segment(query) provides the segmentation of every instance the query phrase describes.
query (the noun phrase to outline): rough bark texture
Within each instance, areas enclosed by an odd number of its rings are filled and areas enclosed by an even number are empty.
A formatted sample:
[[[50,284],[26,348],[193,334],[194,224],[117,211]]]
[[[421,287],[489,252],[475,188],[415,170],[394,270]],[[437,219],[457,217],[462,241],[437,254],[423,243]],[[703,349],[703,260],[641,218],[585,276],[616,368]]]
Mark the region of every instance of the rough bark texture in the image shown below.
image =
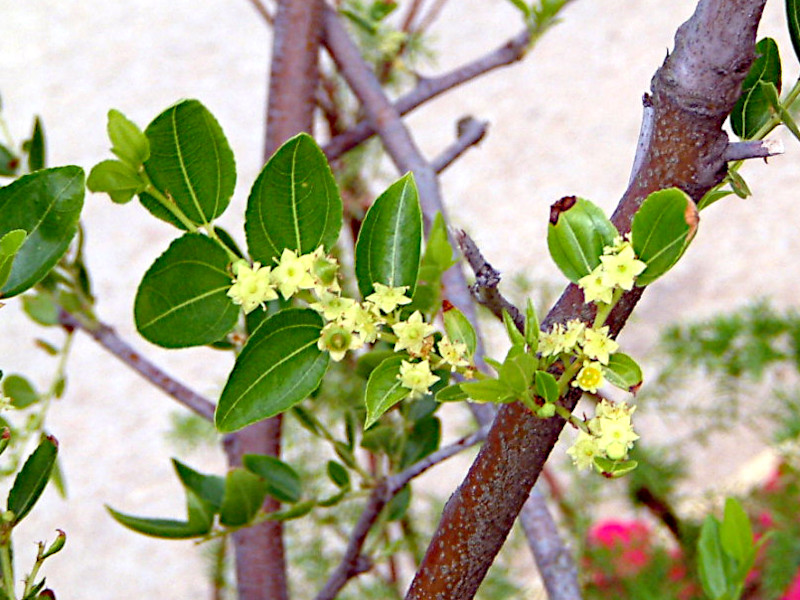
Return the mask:
[[[278,5],[274,26],[273,47],[266,121],[267,125],[264,154],[266,161],[283,142],[302,131],[312,132],[314,100],[318,79],[318,51],[321,32],[320,20],[322,0],[307,0],[300,2],[281,0]],[[239,600],[285,600],[289,598],[283,540],[283,528],[281,522],[266,522],[256,526],[240,530],[234,535],[237,581]],[[230,466],[240,465],[243,453],[279,455],[281,443],[281,416],[252,425],[226,438],[225,447]],[[268,511],[278,510],[279,503],[269,497],[263,507]]]
[[[726,174],[724,156],[728,138],[720,128],[738,96],[742,80],[754,57],[755,33],[766,0],[701,0],[693,17],[676,33],[675,49],[652,79],[653,131],[642,163],[612,218],[619,231],[628,231],[633,215],[649,192],[673,186],[680,187],[697,201]],[[519,403],[501,407],[486,442],[465,479],[449,501],[423,561],[407,595],[406,599],[466,600],[473,597],[506,538],[565,423],[560,419],[539,420]],[[592,311],[584,305],[581,290],[570,284],[544,322],[544,327],[574,318],[590,319]],[[623,326],[644,290],[634,287],[613,310],[608,324],[615,335]],[[581,394],[569,393],[563,402],[572,410]]]

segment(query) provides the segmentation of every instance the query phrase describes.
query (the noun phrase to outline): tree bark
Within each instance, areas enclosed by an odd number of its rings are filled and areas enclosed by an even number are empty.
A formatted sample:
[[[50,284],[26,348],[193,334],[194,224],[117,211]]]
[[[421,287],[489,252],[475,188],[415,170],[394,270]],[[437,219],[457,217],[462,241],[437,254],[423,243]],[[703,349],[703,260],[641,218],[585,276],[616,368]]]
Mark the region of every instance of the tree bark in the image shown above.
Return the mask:
[[[692,18],[679,28],[675,38],[675,49],[652,79],[653,129],[642,161],[611,219],[621,232],[628,232],[633,215],[649,192],[674,186],[684,189],[696,202],[726,175],[725,151],[729,142],[721,127],[739,95],[742,81],[754,58],[755,37],[765,0],[700,0]],[[507,536],[565,423],[561,418],[539,419],[519,403],[502,406],[484,445],[466,477],[446,505],[440,523],[406,597],[410,599],[463,600],[473,598]],[[581,290],[570,284],[543,323],[544,328],[576,318],[589,321],[594,311],[584,303]],[[620,331],[644,290],[634,287],[613,310],[608,323],[614,336]],[[575,389],[562,400],[571,411],[581,396]]]
[[[283,142],[300,132],[312,132],[313,124],[314,99],[318,81],[318,59],[321,30],[322,0],[307,0],[300,2],[281,0],[278,5],[274,23],[273,47],[266,118],[267,125],[265,139],[264,157],[265,162]],[[238,594],[239,600],[288,600],[289,596],[286,569],[282,522],[268,522],[238,531],[233,535],[235,551]],[[225,447],[230,466],[240,465],[242,454],[255,453],[279,456],[281,444],[281,415],[252,425],[226,438]],[[263,508],[270,512],[279,509],[279,503],[268,497]]]

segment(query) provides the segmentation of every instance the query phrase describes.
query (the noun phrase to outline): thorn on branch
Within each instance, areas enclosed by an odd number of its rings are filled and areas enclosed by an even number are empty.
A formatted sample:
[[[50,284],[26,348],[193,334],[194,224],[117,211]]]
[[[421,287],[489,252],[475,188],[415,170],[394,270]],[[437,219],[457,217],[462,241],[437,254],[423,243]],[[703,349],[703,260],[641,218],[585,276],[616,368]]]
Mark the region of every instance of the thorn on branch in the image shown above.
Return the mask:
[[[524,331],[524,317],[517,307],[503,297],[497,288],[501,280],[500,273],[491,266],[485,259],[475,243],[465,231],[459,229],[454,236],[463,254],[476,276],[476,282],[470,286],[470,290],[475,300],[490,310],[501,321],[503,312],[508,312],[518,329]]]
[[[782,141],[777,139],[760,140],[737,142],[729,143],[724,153],[723,158],[727,162],[757,158],[766,158],[784,153],[784,146]]]

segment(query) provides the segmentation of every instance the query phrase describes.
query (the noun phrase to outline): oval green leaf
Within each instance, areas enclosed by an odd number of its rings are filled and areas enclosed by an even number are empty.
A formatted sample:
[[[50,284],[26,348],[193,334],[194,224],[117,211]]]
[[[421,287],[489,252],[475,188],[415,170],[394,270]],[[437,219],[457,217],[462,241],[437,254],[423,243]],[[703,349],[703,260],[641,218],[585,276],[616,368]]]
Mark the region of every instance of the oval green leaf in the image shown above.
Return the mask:
[[[332,482],[340,489],[349,489],[350,485],[350,478],[349,473],[346,468],[336,461],[330,460],[327,464],[327,473]]]
[[[365,400],[366,406],[366,418],[364,429],[368,429],[372,425],[387,411],[410,394],[410,390],[402,386],[399,379],[400,365],[408,357],[395,355],[385,360],[371,372],[366,388]]]
[[[304,399],[317,388],[327,369],[329,354],[318,349],[317,345],[323,325],[322,319],[315,311],[308,309],[286,309],[268,318],[253,332],[237,360],[224,388],[215,413],[215,422],[218,429],[223,432],[235,431],[257,421],[273,416],[290,408]]]
[[[14,259],[28,234],[23,229],[17,229],[8,232],[0,238],[0,288],[6,283],[10,275]]]
[[[220,514],[220,524],[228,526],[241,526],[250,522],[258,512],[262,505],[266,496],[266,485],[260,477],[242,468],[234,468],[228,472],[225,482],[225,489]]]
[[[551,374],[545,371],[537,370],[535,374],[535,380],[536,392],[538,396],[548,403],[555,403],[559,398],[559,390],[556,378]]]
[[[174,241],[146,272],[136,294],[134,309],[134,317],[138,331],[148,340],[162,347],[173,348],[210,344],[220,339],[235,326],[240,309],[230,301],[227,292],[231,285],[231,276],[228,271],[228,257],[225,251],[209,238],[199,233],[188,233]]]
[[[266,493],[282,503],[294,503],[300,500],[302,493],[302,486],[300,478],[296,471],[288,464],[273,456],[258,454],[244,454],[243,459],[243,464],[246,469],[264,479],[266,483]]]
[[[461,383],[460,387],[463,392],[467,394],[470,399],[477,402],[505,403],[514,401],[516,398],[513,391],[502,381],[490,378],[477,381],[465,382]]]
[[[84,171],[75,165],[37,171],[19,178],[7,186],[0,188],[0,238],[13,230],[23,230],[29,233],[16,254],[9,278],[0,290],[0,296],[7,297],[16,295],[31,287],[45,276],[64,254],[76,232],[84,197]]]
[[[23,409],[37,402],[40,397],[30,381],[24,377],[16,374],[12,374],[5,377],[2,382],[3,395],[11,399],[11,404],[17,409]]]
[[[792,45],[796,56],[800,60],[800,0],[786,0],[785,5],[789,32]]]
[[[756,58],[742,84],[742,94],[733,109],[730,116],[731,126],[735,134],[743,139],[753,139],[759,131],[775,114],[775,109],[769,95],[769,89],[764,86],[772,83],[776,92],[780,94],[782,77],[780,59],[777,43],[771,38],[764,38],[756,44]]]
[[[187,520],[183,521],[171,519],[140,517],[126,514],[117,511],[108,506],[106,508],[110,514],[118,523],[138,533],[153,537],[168,539],[186,539],[205,535],[211,530],[214,513],[210,505],[189,489],[186,489],[187,503]]]
[[[664,274],[675,264],[685,251],[696,232],[699,221],[699,214],[691,198],[678,188],[671,188],[652,193],[646,198],[633,218],[631,231],[633,247],[637,258],[646,263],[647,267],[636,279],[636,285],[642,286],[648,285]]]
[[[146,185],[139,172],[129,165],[119,160],[105,160],[94,166],[90,172],[86,184],[90,191],[98,193],[107,193],[113,202],[120,204],[124,204],[128,202],[137,194],[143,191]]]
[[[216,475],[207,475],[199,472],[193,469],[173,458],[172,461],[177,474],[183,486],[194,493],[209,505],[214,512],[218,512],[221,506],[225,487],[225,479]]]
[[[603,369],[604,377],[613,385],[619,388],[633,393],[637,392],[642,383],[643,377],[641,369],[634,359],[628,355],[620,352],[617,352],[610,356],[609,363]]]
[[[438,402],[447,402],[467,400],[469,399],[469,395],[463,391],[458,383],[447,386],[438,391],[435,396],[435,400]]]
[[[555,263],[566,277],[574,283],[591,272],[598,265],[605,246],[612,245],[615,237],[619,235],[616,229],[601,209],[586,199],[569,196],[561,199],[551,206],[547,238],[549,251]]]
[[[14,514],[13,525],[19,523],[30,511],[41,495],[49,479],[56,461],[58,445],[56,439],[51,436],[46,436],[39,444],[36,449],[26,460],[22,468],[17,474],[7,500],[7,509]]]
[[[362,297],[366,297],[374,291],[373,284],[377,282],[392,287],[408,286],[407,296],[413,297],[417,282],[421,260],[422,216],[416,186],[412,174],[408,173],[390,186],[372,205],[364,218],[355,249],[355,271]]]
[[[199,225],[205,225],[223,213],[228,205],[235,187],[236,173],[233,154],[219,124],[210,112],[198,100],[185,100],[169,108],[153,120],[144,131],[150,145],[150,155],[145,164],[147,174],[155,187],[172,200],[188,219]]]
[[[28,155],[28,170],[32,172],[38,170],[43,169],[46,165],[46,152],[45,137],[42,123],[40,117],[36,116],[34,122],[31,137],[23,143],[22,148],[24,152]]]
[[[467,349],[468,356],[473,356],[476,350],[477,344],[477,335],[471,323],[461,311],[450,304],[445,309],[443,315],[444,326],[448,337],[451,341],[465,344]]]
[[[249,253],[253,259],[269,265],[287,248],[305,255],[321,245],[328,251],[337,241],[342,223],[342,203],[334,177],[323,153],[312,137],[304,132],[286,141],[275,153],[258,176],[249,195],[245,217],[245,229]]]
[[[111,152],[134,169],[136,169],[146,161],[150,155],[150,146],[146,135],[141,131],[137,125],[128,119],[118,110],[112,109],[108,112],[107,131],[112,144]]]

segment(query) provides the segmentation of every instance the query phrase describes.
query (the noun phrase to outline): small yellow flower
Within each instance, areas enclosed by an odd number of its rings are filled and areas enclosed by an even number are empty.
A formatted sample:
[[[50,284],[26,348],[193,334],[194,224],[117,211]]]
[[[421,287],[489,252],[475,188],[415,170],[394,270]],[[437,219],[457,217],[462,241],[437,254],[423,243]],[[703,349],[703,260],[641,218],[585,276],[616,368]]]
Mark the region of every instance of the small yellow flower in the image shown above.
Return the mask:
[[[581,430],[574,444],[567,450],[567,454],[572,458],[573,462],[578,469],[585,469],[594,467],[594,457],[601,455],[601,452],[595,437]]]
[[[349,328],[337,322],[329,322],[322,330],[317,345],[320,350],[329,352],[332,360],[336,362],[341,361],[349,349],[352,350],[359,348],[363,345],[363,341],[359,336],[354,334]]]
[[[319,301],[309,305],[309,307],[318,312],[322,313],[325,318],[330,321],[338,319],[346,314],[356,303],[353,299],[344,297],[328,292],[323,292],[319,297]]]
[[[310,266],[309,264],[308,255],[298,257],[294,251],[288,249],[284,249],[277,266],[272,271],[272,281],[278,288],[285,299],[288,299],[292,296],[299,290],[306,289],[310,289],[315,287],[314,279],[309,271]]]
[[[568,321],[561,343],[562,347],[562,352],[572,352],[578,344],[582,344],[584,337],[584,333],[586,330],[586,325],[582,322],[576,319]]]
[[[374,284],[374,293],[370,294],[366,299],[375,305],[383,312],[387,314],[393,311],[399,306],[411,303],[411,299],[404,294],[408,290],[408,286],[392,287],[376,282]]]
[[[624,242],[617,249],[616,254],[600,256],[600,258],[603,268],[604,280],[607,285],[614,286],[627,290],[632,290],[636,277],[646,268],[646,264],[636,258],[632,245],[628,242]]]
[[[383,319],[369,308],[354,302],[342,315],[342,320],[356,332],[366,345],[373,343],[377,340],[380,333],[380,326],[384,323]]]
[[[612,300],[614,286],[607,283],[605,272],[602,264],[596,267],[591,273],[578,280],[578,286],[583,290],[585,302],[597,302],[610,304]]]
[[[549,331],[541,333],[539,337],[538,351],[540,352],[542,356],[553,356],[557,355],[561,352],[564,329],[562,324],[554,324]]]
[[[308,262],[310,273],[314,281],[314,288],[317,295],[320,296],[325,293],[339,293],[341,290],[338,279],[338,273],[339,265],[337,260],[333,257],[325,254],[323,246],[319,246],[314,252],[304,256]]]
[[[608,336],[609,326],[604,326],[598,329],[585,329],[583,347],[584,352],[588,357],[601,363],[607,365],[611,355],[618,350],[619,344]]]
[[[439,353],[444,361],[451,365],[451,371],[455,371],[457,367],[467,367],[470,363],[466,356],[467,352],[467,347],[465,343],[461,342],[452,342],[448,337],[443,337],[438,344]]]
[[[400,367],[400,372],[397,376],[402,386],[411,390],[411,397],[419,397],[428,393],[430,386],[437,382],[440,378],[431,372],[429,362],[425,360],[415,363],[403,360]]]
[[[239,260],[232,267],[235,276],[232,287],[226,292],[234,304],[241,305],[246,314],[268,301],[276,299],[278,296],[271,282],[271,273],[269,267],[263,267],[257,262],[251,266],[244,260]]]
[[[598,362],[587,360],[574,380],[572,382],[572,386],[577,387],[583,390],[594,394],[600,386],[604,383],[604,379],[602,369],[602,365]]]
[[[607,400],[603,400],[597,407],[595,417],[592,421],[591,429],[596,434],[599,448],[612,460],[623,460],[632,447],[635,440],[639,439],[633,428],[631,417],[636,407],[623,403],[613,404]]]
[[[420,311],[415,311],[406,322],[401,321],[391,327],[393,332],[397,335],[398,339],[394,347],[394,351],[406,350],[413,355],[421,355],[426,344],[426,337],[434,333],[434,327],[424,322]]]

